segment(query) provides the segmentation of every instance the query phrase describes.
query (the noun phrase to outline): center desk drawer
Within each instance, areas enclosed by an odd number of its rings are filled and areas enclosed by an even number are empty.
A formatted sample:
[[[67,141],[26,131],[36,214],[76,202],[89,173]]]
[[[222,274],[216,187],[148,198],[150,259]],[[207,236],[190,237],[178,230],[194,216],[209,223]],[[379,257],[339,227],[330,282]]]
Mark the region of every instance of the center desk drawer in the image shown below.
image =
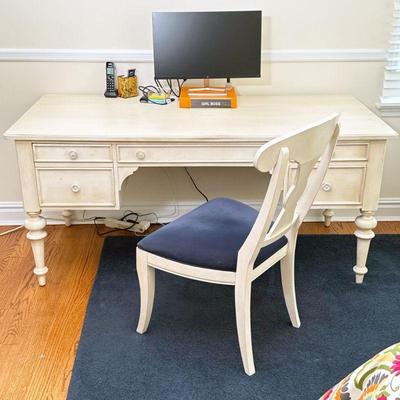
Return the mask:
[[[112,150],[110,145],[72,144],[34,144],[33,146],[34,158],[36,162],[112,162]]]
[[[240,145],[235,145],[215,144],[211,146],[199,144],[194,145],[178,145],[174,146],[156,145],[135,146],[127,145],[117,145],[118,162],[125,163],[155,164],[160,163],[176,164],[192,162],[192,163],[201,162],[202,164],[209,163],[244,163],[249,164],[253,162],[256,153],[260,146],[256,145],[250,145],[246,146]]]
[[[36,169],[40,201],[40,206],[65,207],[76,207],[80,206],[93,207],[104,206],[111,207],[115,205],[114,173],[112,168],[98,168],[94,169],[76,168],[51,168],[39,167]]]

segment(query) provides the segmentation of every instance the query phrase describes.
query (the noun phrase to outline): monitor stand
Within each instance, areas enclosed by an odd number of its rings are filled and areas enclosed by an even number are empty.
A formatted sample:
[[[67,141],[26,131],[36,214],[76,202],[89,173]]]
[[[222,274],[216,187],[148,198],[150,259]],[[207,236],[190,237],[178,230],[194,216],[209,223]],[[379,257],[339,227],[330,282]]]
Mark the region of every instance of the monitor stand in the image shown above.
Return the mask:
[[[225,87],[211,87],[210,85],[210,81],[207,77],[204,80],[204,86],[202,87],[193,87],[188,90],[189,97],[190,96],[204,96],[205,94],[212,97],[214,96],[219,97],[223,96],[227,96],[228,92],[232,87],[230,83],[225,85]]]
[[[204,79],[204,87],[194,87],[182,86],[179,101],[179,106],[182,108],[237,108],[237,96],[234,88],[228,80],[228,82],[225,87],[210,87],[209,79]]]

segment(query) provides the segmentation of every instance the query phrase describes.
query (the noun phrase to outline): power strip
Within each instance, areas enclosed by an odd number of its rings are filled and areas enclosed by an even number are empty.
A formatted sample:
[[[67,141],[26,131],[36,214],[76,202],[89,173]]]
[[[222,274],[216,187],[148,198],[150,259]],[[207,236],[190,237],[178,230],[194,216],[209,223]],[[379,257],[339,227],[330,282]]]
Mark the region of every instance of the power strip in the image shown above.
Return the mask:
[[[136,224],[132,226],[132,223],[127,221],[123,221],[118,219],[112,218],[108,218],[108,217],[103,220],[104,221],[104,225],[110,228],[117,229],[123,229],[135,232],[136,233],[144,233],[150,226],[150,222],[148,221],[140,221],[136,223]]]

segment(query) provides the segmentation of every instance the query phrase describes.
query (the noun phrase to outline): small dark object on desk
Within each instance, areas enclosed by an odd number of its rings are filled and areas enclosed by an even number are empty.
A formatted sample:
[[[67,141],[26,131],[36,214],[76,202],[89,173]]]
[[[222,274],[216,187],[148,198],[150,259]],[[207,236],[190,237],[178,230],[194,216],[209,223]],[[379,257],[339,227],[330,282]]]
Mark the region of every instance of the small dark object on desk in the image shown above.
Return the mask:
[[[117,90],[115,88],[115,67],[113,62],[106,62],[106,90],[104,94],[105,97],[114,98],[118,96]]]

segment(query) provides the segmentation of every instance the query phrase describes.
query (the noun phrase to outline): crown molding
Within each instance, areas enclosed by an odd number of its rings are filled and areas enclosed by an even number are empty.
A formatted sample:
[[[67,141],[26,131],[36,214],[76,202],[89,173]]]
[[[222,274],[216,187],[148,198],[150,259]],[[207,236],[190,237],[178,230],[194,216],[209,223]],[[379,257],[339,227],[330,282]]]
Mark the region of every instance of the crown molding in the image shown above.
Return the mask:
[[[39,49],[29,48],[25,49],[21,48],[0,48],[0,61],[19,62],[102,62],[106,61],[123,62],[148,63],[153,62],[153,57],[152,50],[146,49],[53,49],[43,48]],[[280,50],[262,50],[262,60],[265,62],[377,62],[386,61],[387,53],[384,49],[302,49],[295,50],[284,49]]]

